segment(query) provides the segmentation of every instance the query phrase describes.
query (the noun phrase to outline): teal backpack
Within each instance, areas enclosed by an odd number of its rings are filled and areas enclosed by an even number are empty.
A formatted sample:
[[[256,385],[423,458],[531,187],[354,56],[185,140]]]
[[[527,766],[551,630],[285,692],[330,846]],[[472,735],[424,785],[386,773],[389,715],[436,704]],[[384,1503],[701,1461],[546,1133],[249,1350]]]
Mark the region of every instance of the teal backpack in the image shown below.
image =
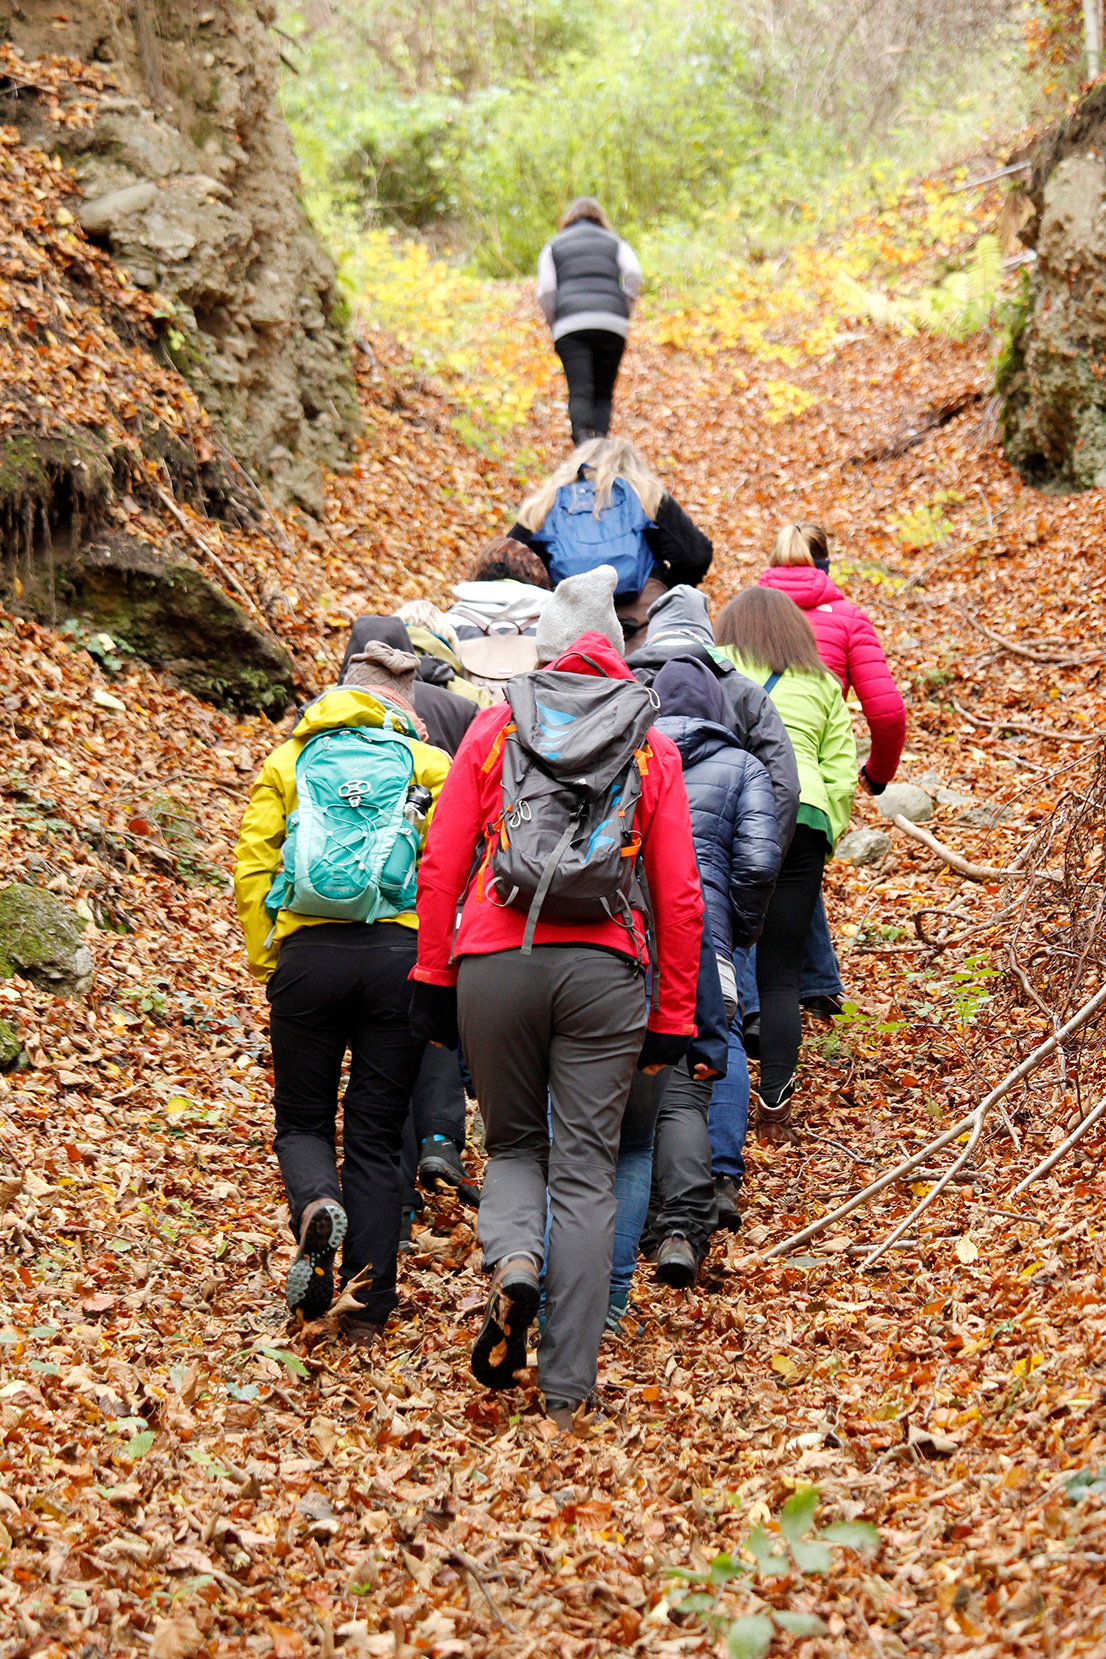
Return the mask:
[[[289,815],[282,862],[264,902],[273,924],[283,908],[300,915],[368,923],[414,909],[419,832],[404,814],[415,772],[410,740],[390,727],[340,727],[313,735],[304,745],[296,761],[297,808]]]

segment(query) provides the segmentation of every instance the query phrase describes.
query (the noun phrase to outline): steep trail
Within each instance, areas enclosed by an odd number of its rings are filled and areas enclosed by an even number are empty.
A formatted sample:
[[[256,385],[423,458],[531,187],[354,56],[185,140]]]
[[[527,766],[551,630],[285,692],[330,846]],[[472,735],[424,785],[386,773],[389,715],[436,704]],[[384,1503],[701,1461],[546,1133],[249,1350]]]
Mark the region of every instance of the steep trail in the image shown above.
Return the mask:
[[[484,1288],[468,1213],[440,1202],[401,1268],[403,1303],[385,1351],[363,1361],[326,1328],[287,1333],[280,1290],[290,1251],[270,1137],[264,995],[246,976],[231,900],[222,884],[251,774],[282,730],[208,709],[136,663],[109,677],[67,634],[10,618],[3,637],[1,833],[6,876],[43,883],[92,912],[97,978],[88,1003],[68,1004],[17,981],[0,982],[0,1015],[18,1018],[32,1069],[0,1076],[0,1131],[17,1190],[2,1220],[0,1642],[4,1657],[81,1653],[501,1655],[711,1652],[713,1639],[690,1614],[672,1619],[667,1565],[700,1566],[774,1516],[795,1486],[817,1485],[823,1520],[870,1519],[881,1537],[874,1559],[838,1549],[832,1574],[764,1577],[722,1601],[731,1614],[766,1605],[820,1615],[829,1634],[802,1639],[803,1654],[1101,1652],[1101,1496],[1068,1503],[1067,1478],[1105,1465],[1102,1133],[1020,1201],[1003,1195],[1046,1151],[1065,1113],[1053,1067],[1010,1107],[1020,1150],[997,1128],[982,1144],[970,1177],[930,1211],[912,1246],[863,1276],[855,1259],[915,1202],[901,1186],[791,1263],[733,1265],[813,1217],[960,1114],[1048,1030],[1040,1010],[985,976],[1001,934],[983,932],[935,958],[914,935],[913,911],[939,904],[982,924],[1003,894],[959,881],[901,835],[877,871],[830,867],[828,901],[861,1017],[843,1031],[808,1030],[801,1087],[802,1140],[782,1150],[751,1149],[744,1234],[716,1245],[696,1293],[678,1297],[638,1275],[630,1335],[601,1353],[603,1416],[580,1442],[554,1436],[530,1391],[488,1397],[466,1371]],[[1066,788],[1090,778],[1092,747],[988,730],[955,709],[1081,734],[1101,728],[1101,664],[1035,660],[1090,655],[1103,640],[1102,496],[1045,497],[1021,487],[1004,463],[982,400],[898,455],[854,463],[917,427],[920,413],[987,390],[987,348],[842,328],[832,354],[781,364],[741,349],[688,352],[658,342],[659,320],[636,338],[619,391],[618,418],[716,540],[713,600],[755,577],[777,523],[802,514],[830,524],[848,593],[871,609],[910,704],[906,769],[1012,813],[991,831],[956,824],[961,806],[940,807],[930,828],[968,857],[1009,864]],[[226,537],[243,579],[279,583],[274,625],[320,683],[332,671],[351,612],[441,588],[564,440],[556,383],[494,454],[464,446],[454,429],[459,393],[416,374],[398,349],[374,336],[358,358],[366,431],[350,473],[329,478],[325,519],[284,518],[288,548]],[[781,375],[813,396],[806,411],[772,424]],[[521,299],[516,326],[540,362],[546,347]],[[1100,1090],[1102,1061],[1088,1050],[1081,1087]],[[935,531],[942,539],[912,549],[896,528]],[[879,823],[874,802],[862,797],[854,822]],[[107,684],[124,713],[91,700]]]

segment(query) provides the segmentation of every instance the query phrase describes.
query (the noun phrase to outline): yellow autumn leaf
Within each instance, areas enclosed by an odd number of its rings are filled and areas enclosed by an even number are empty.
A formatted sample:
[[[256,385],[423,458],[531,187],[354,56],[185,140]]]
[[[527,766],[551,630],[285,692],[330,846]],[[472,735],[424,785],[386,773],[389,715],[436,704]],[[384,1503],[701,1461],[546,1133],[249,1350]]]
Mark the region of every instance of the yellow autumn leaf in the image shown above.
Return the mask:
[[[978,1248],[971,1238],[965,1236],[957,1240],[955,1247],[956,1255],[962,1263],[969,1264],[978,1260],[979,1252]]]
[[[772,1369],[783,1377],[788,1377],[796,1373],[798,1368],[794,1362],[785,1355],[773,1354],[770,1361]]]

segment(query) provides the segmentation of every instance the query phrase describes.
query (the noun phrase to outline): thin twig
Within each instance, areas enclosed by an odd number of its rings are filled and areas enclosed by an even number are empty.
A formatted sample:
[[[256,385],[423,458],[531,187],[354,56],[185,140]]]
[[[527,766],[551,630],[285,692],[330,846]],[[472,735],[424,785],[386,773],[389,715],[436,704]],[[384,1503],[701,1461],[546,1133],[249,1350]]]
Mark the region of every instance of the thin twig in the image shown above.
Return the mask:
[[[241,599],[246,606],[258,619],[268,632],[268,628],[257,607],[240,581],[191,525],[178,506],[166,492],[155,486],[155,493],[164,506],[169,510],[191,541],[211,562],[224,581]]]
[[[1037,663],[1065,666],[1076,666],[1102,659],[1103,652],[1096,652],[1078,657],[1060,656],[1028,647],[1016,641],[1012,641],[981,623],[973,612],[965,610],[963,614],[970,623],[982,634],[1004,650]]]
[[[462,1551],[454,1549],[447,1553],[446,1560],[470,1574],[478,1585],[499,1627],[518,1633],[517,1626],[505,1618],[491,1594],[479,1567],[473,1559]]]
[[[949,866],[967,879],[979,882],[1005,881],[1025,879],[1026,871],[1012,868],[978,865],[970,862],[940,842],[936,838],[901,814],[896,812],[890,819],[901,831],[919,842],[937,855]]]
[[[1099,734],[1084,734],[1057,730],[1014,719],[988,719],[971,712],[954,698],[950,698],[951,705],[960,715],[977,727],[995,730],[1008,730],[1050,740],[1074,742],[1083,744],[1099,742]]]
[[[1021,1193],[1036,1179],[1048,1173],[1061,1159],[1096,1123],[1106,1115],[1106,1098],[1090,1112],[1070,1135],[1055,1148],[1052,1153],[1024,1178],[1008,1195],[1011,1198]]]

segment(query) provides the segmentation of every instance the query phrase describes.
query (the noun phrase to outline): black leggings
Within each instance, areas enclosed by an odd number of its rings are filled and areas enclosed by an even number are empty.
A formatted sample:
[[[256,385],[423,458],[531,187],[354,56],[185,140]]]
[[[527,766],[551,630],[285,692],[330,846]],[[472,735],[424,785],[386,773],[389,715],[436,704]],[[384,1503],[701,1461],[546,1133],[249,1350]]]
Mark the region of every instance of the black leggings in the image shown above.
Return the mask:
[[[756,978],[761,1002],[760,1029],[760,1097],[768,1104],[775,1104],[796,1069],[801,1038],[800,981],[807,937],[820,889],[827,847],[824,834],[800,823],[783,862],[766,916],[763,934],[756,948]]]
[[[625,338],[611,329],[581,329],[565,334],[555,344],[555,349],[562,362],[568,386],[568,407],[574,445],[588,436],[606,436],[609,430],[612,408],[613,391],[625,345]]]

